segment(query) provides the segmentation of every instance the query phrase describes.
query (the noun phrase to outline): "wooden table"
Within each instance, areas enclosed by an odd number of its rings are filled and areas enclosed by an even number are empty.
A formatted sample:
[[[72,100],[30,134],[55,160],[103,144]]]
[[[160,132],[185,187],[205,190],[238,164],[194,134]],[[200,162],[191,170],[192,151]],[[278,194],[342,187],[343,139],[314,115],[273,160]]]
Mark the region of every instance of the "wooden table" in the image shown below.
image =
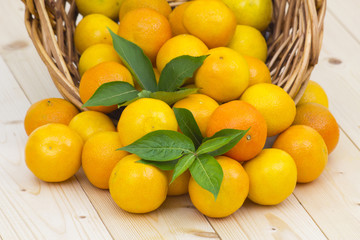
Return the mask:
[[[312,75],[312,79],[320,83],[326,91],[330,100],[330,109],[336,118],[341,128],[340,141],[335,151],[330,155],[328,165],[320,178],[310,184],[299,184],[292,195],[285,201],[277,206],[270,207],[260,206],[246,201],[243,207],[230,217],[223,219],[206,218],[193,207],[188,196],[169,197],[159,209],[149,214],[141,215],[130,214],[123,211],[115,205],[107,191],[97,189],[90,184],[81,171],[68,181],[58,184],[49,184],[38,180],[27,168],[24,161],[24,148],[27,138],[23,126],[23,121],[26,111],[30,104],[48,97],[60,97],[28,36],[23,23],[24,7],[19,0],[0,0],[0,188],[0,239],[178,239],[248,239],[360,239],[360,41],[360,0],[330,0],[327,12],[323,47],[319,62]]]

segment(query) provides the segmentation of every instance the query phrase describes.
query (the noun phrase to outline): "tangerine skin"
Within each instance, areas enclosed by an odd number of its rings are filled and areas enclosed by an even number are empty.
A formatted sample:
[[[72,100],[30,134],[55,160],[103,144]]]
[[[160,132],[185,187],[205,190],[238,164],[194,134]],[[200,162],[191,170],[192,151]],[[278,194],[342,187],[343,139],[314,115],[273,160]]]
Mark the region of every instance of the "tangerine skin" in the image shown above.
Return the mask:
[[[266,121],[259,111],[249,104],[243,101],[235,100],[224,104],[217,108],[211,116],[207,128],[207,137],[211,137],[217,132],[223,129],[228,129],[249,130],[243,138],[229,151],[225,155],[238,161],[247,161],[255,157],[263,148],[265,144],[267,135],[267,130]]]
[[[154,166],[140,163],[135,163],[141,159],[133,153],[121,159],[114,168],[110,177],[109,186],[110,194],[117,205],[124,210],[133,213],[145,213],[150,212],[158,208],[166,199],[168,188],[168,183],[167,174]]]
[[[241,164],[235,160],[225,156],[218,156],[216,158],[223,170],[223,179],[217,199],[215,201],[213,194],[206,190],[196,183],[193,177],[190,178],[189,187],[189,194],[192,202],[197,209],[206,216],[216,218],[222,218],[230,215],[239,209],[243,204],[249,192],[249,179],[247,174]]]
[[[62,182],[72,177],[78,170],[81,164],[81,153],[83,145],[83,140],[77,133],[66,125],[58,123],[50,123],[37,128],[29,137],[25,147],[25,161],[28,167],[33,173],[37,177],[42,180],[48,182]]]
[[[139,139],[148,133],[158,130],[171,130],[176,131],[178,130],[178,126],[175,115],[172,109],[164,102],[160,100],[149,98],[143,98],[137,100],[126,107],[121,116],[118,123],[117,128],[123,146],[126,146],[130,144]]]

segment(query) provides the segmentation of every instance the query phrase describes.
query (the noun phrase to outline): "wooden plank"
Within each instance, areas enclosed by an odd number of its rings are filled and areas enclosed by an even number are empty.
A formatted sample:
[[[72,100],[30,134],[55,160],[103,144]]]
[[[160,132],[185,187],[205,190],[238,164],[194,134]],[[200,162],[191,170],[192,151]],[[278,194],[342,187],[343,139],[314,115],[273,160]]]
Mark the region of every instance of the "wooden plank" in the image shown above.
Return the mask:
[[[27,138],[23,126],[23,119],[27,109],[30,105],[22,91],[10,72],[2,58],[0,56],[0,82],[2,87],[0,89],[0,102],[1,106],[0,113],[0,180],[0,235],[6,239],[88,239],[92,237],[100,239],[111,239],[111,236],[104,225],[82,189],[80,185],[74,177],[67,181],[59,184],[48,184],[37,179],[27,168],[24,161],[24,154],[23,150],[25,146]]]
[[[37,53],[35,48],[32,44],[24,25],[24,4],[19,0],[14,1],[0,1],[0,19],[1,25],[0,54],[5,61],[21,87],[26,89],[25,94],[32,103],[51,96],[54,97],[61,97],[52,81],[45,65]]]
[[[9,68],[21,87],[26,90],[26,96],[32,103],[49,97],[62,97],[56,88],[49,74],[47,69],[44,64],[41,60],[33,46],[29,46],[21,50],[11,51],[6,54],[2,55]]]
[[[26,46],[31,45],[31,41],[28,37],[26,30],[25,31],[21,30],[24,29],[24,11],[25,7],[23,3],[19,0],[17,1],[0,1],[0,9],[1,15],[0,13],[1,32],[2,34],[0,40],[0,55],[4,52],[9,51],[20,48]]]
[[[327,1],[328,5],[328,13],[330,12],[331,14],[335,16],[337,20],[341,23],[342,27],[359,42],[360,42],[360,28],[357,26],[360,26],[360,18],[358,12],[360,8],[360,1],[356,0],[329,0],[331,1]]]
[[[107,227],[115,239],[201,239],[205,238],[218,239],[219,237],[203,215],[198,212],[192,205],[188,196],[168,197],[162,206],[155,211],[147,214],[131,214],[119,208],[112,199],[108,191],[102,190],[94,187],[87,179],[82,170],[76,175],[90,198]]]
[[[325,22],[324,42],[318,65],[316,66],[311,78],[319,83],[325,90],[329,98],[329,108],[344,131],[357,146],[360,150],[360,113],[358,103],[360,103],[360,74],[359,67],[360,57],[358,53],[360,52],[360,44],[353,38],[348,33],[335,18],[332,13],[328,13]]]
[[[210,222],[222,239],[327,239],[308,214],[299,203],[295,197],[292,194],[290,197],[280,204],[276,206],[261,206],[253,203],[249,200],[245,201],[244,206],[239,209],[236,213],[225,219],[215,219],[209,218]]]

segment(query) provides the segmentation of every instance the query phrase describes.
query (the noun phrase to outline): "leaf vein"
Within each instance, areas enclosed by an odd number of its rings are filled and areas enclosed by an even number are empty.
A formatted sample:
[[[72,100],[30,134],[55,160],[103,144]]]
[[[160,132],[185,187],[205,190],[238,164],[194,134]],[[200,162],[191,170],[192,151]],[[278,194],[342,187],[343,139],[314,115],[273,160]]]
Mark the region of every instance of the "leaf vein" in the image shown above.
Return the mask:
[[[201,167],[205,173],[207,177],[208,178],[210,183],[211,183],[213,189],[215,189],[215,185],[213,184],[212,179],[208,174],[201,161],[198,157],[197,159],[199,160],[199,163]]]

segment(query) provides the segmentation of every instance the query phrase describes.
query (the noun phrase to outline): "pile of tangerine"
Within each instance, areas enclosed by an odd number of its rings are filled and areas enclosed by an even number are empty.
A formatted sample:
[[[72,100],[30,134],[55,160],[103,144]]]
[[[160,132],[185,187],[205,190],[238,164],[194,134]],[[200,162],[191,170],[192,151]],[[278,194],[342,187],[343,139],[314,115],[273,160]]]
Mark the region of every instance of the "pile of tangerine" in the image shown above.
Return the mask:
[[[115,126],[113,122],[106,114],[116,110],[117,106],[98,106],[81,113],[70,103],[62,99],[46,99],[33,104],[27,112],[24,123],[29,138],[25,150],[25,158],[28,168],[41,180],[49,182],[60,182],[69,179],[82,167],[89,181],[98,188],[109,189],[114,201],[124,210],[135,213],[143,213],[155,210],[165,201],[167,195],[175,196],[188,193],[195,207],[204,214],[211,217],[225,217],[239,209],[247,197],[254,202],[263,205],[275,205],[285,200],[293,191],[297,182],[308,183],[319,177],[327,164],[328,156],[336,147],[339,137],[339,129],[335,119],[328,109],[328,101],[325,92],[316,82],[310,81],[302,98],[296,107],[292,98],[281,88],[272,84],[269,70],[265,64],[267,48],[265,39],[261,33],[271,21],[272,0],[263,0],[252,10],[247,0],[238,1],[226,0],[200,0],[183,3],[172,10],[166,0],[147,1],[133,0],[110,0],[98,7],[94,1],[76,0],[78,10],[84,17],[76,27],[74,38],[76,48],[81,55],[79,66],[81,78],[79,89],[81,100],[85,103],[103,83],[122,80],[140,89],[130,72],[123,64],[113,47],[108,28],[122,37],[138,45],[153,64],[155,75],[159,76],[167,63],[181,55],[199,56],[209,55],[193,77],[186,81],[184,87],[193,86],[199,89],[199,93],[190,95],[171,106],[158,99],[142,98],[128,105],[124,110]],[[209,192],[199,186],[188,170],[169,185],[173,171],[163,171],[153,166],[137,163],[140,157],[117,149],[130,144],[152,131],[161,130],[178,131],[178,125],[172,107],[190,109],[204,137],[210,137],[221,129],[250,129],[235,147],[216,159],[223,169],[224,177],[217,199]],[[267,139],[276,135],[276,139],[271,148],[264,149]],[[245,2],[244,9],[240,9],[240,2]],[[259,13],[248,16],[251,10]]]

